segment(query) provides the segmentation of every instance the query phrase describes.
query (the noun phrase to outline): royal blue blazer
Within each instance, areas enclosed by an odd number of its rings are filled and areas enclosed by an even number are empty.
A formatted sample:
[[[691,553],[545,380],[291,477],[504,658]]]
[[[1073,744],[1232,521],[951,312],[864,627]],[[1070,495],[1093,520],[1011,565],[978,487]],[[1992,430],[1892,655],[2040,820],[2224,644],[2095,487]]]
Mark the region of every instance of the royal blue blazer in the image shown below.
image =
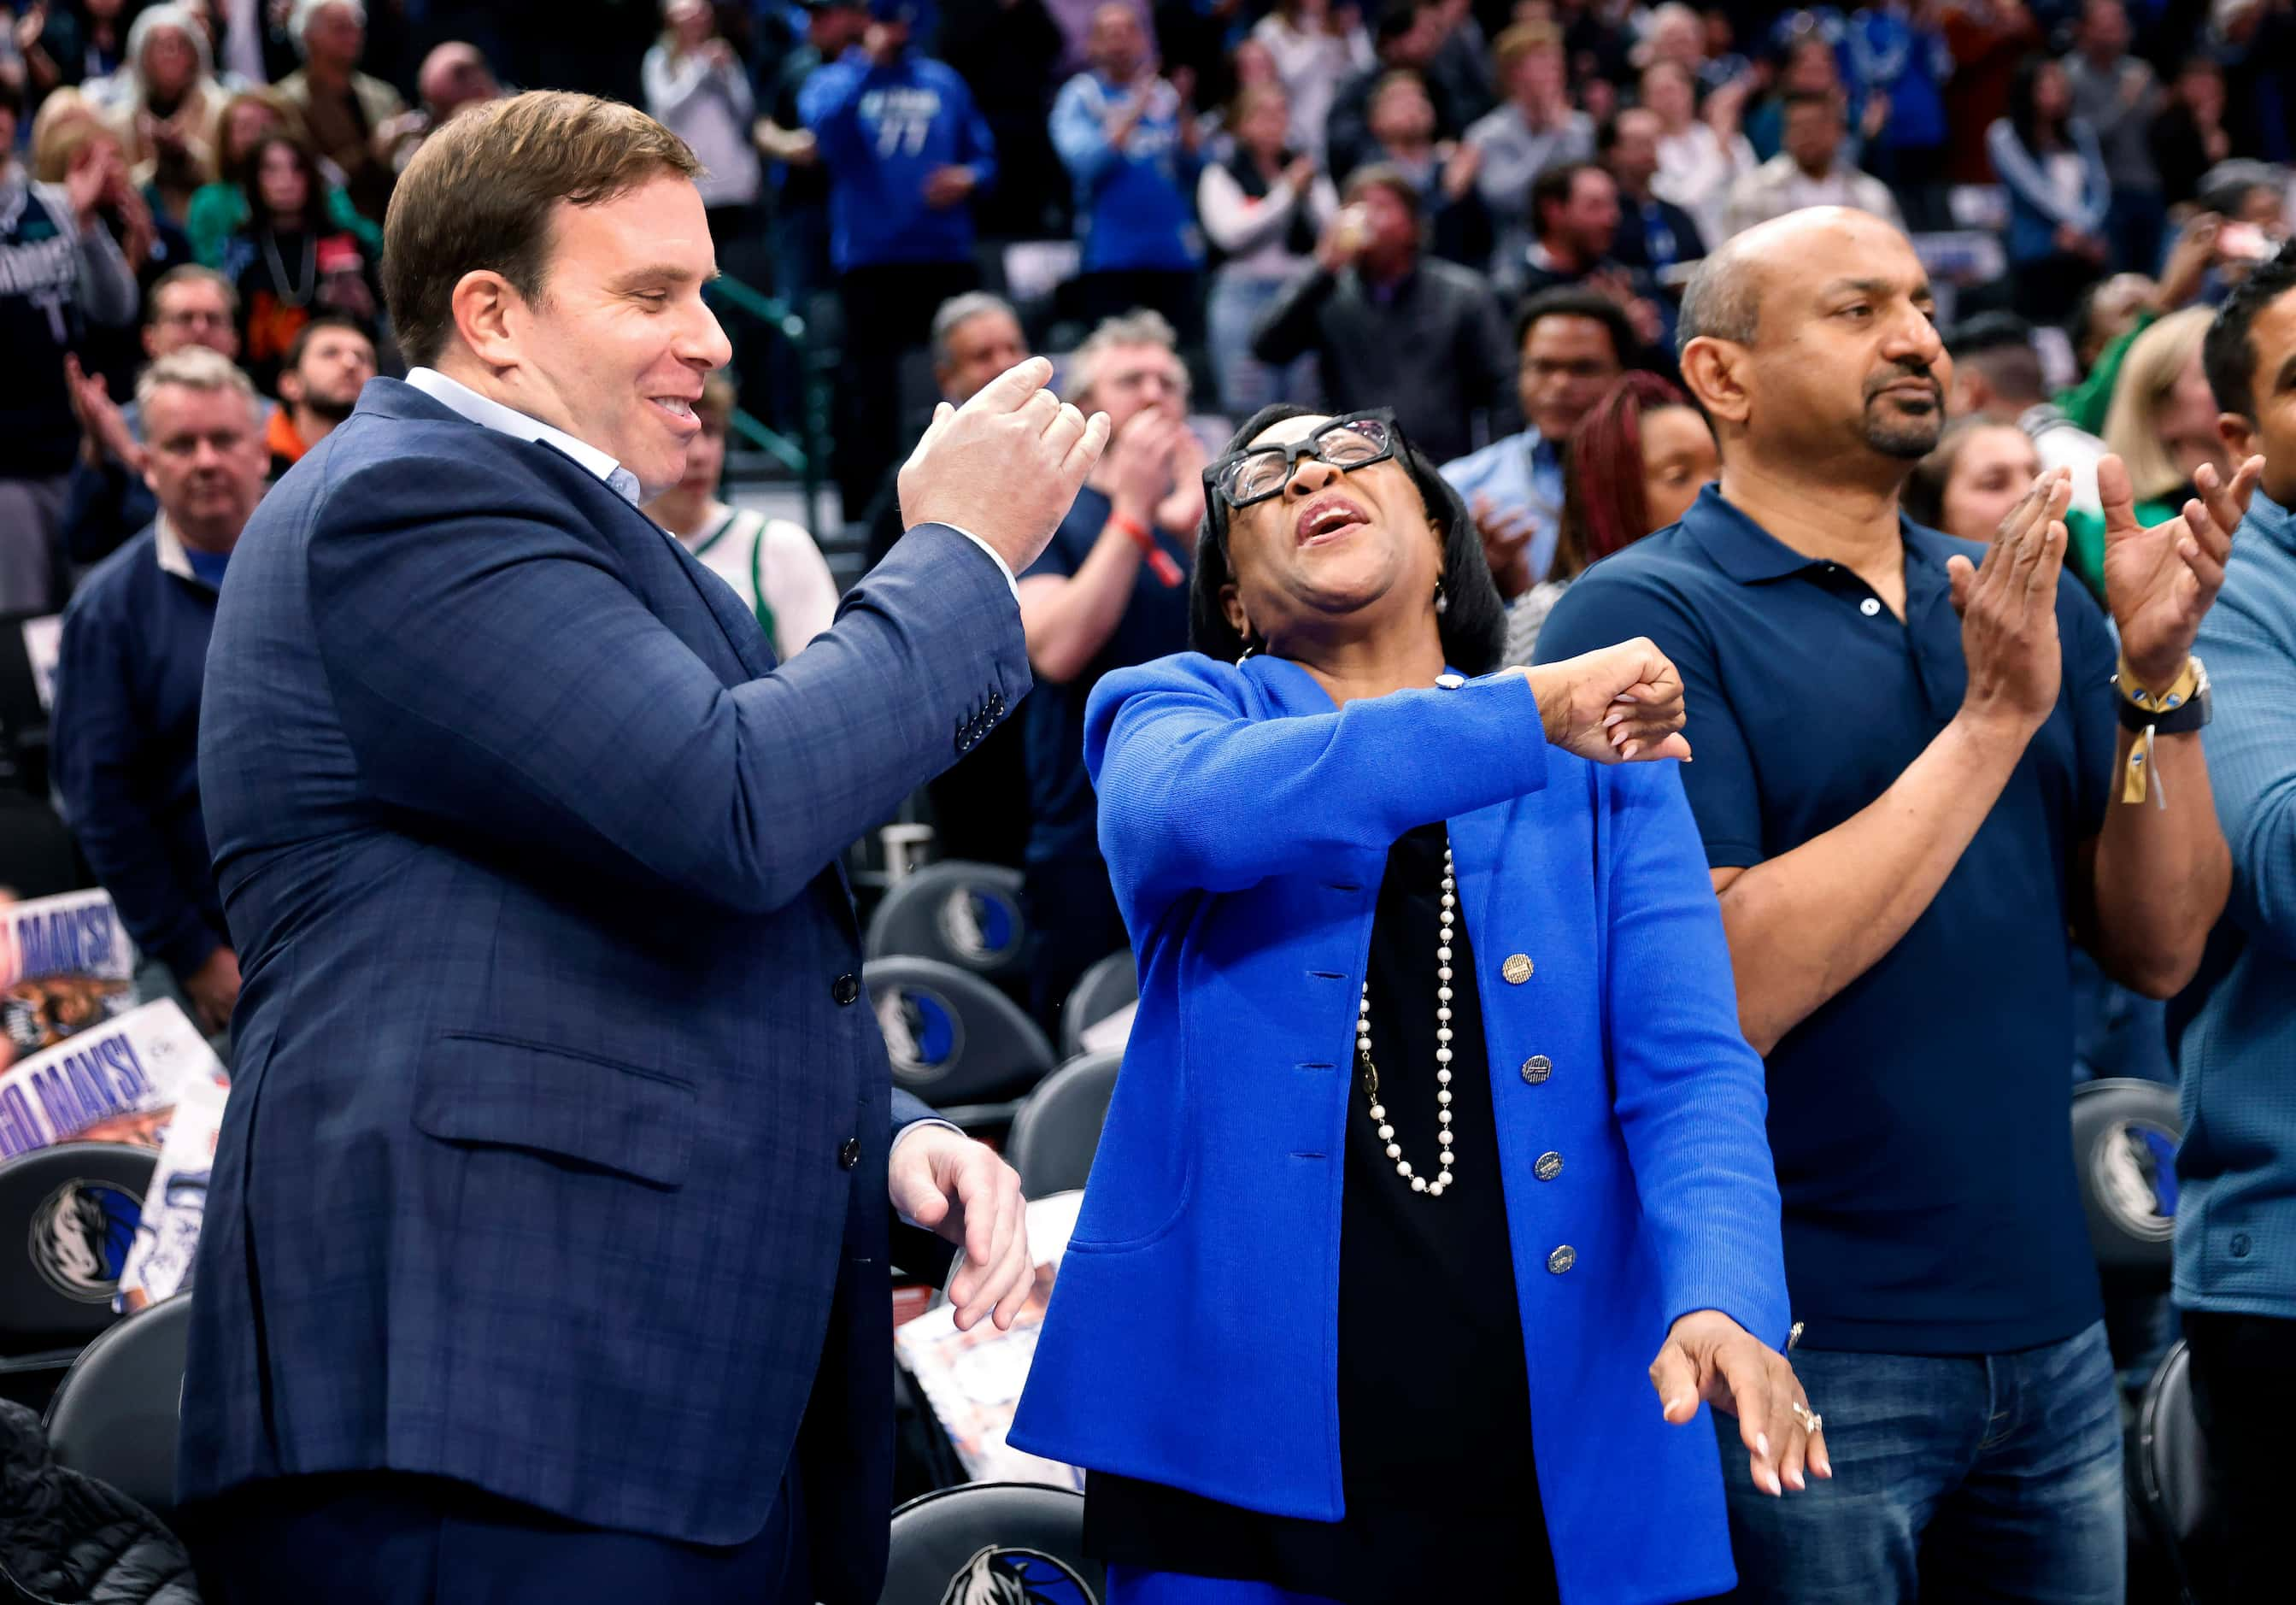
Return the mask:
[[[1011,1437],[1022,1449],[1274,1514],[1330,1521],[1343,1516],[1335,1354],[1344,1124],[1352,1115],[1353,1036],[1377,895],[1391,843],[1418,825],[1447,820],[1482,1004],[1530,1392],[1537,1466],[1563,1598],[1573,1605],[1626,1605],[1718,1593],[1734,1584],[1715,1433],[1665,1424],[1646,1370],[1677,1317],[1712,1307],[1775,1346],[1790,1325],[1760,1062],[1741,1036],[1728,954],[1699,837],[1672,763],[1598,767],[1546,745],[1530,686],[1516,675],[1355,702],[1340,710],[1300,666],[1262,656],[1238,667],[1188,654],[1106,676],[1088,702],[1086,757],[1100,793],[1100,836],[1139,960],[1140,1005],[1101,1145]],[[1534,1179],[1535,1157],[1552,1149],[1566,1160],[1556,1181]],[[1516,953],[1533,967],[1520,984],[1501,973]]]
[[[268,493],[236,548],[215,623],[200,735],[201,788],[221,897],[244,975],[234,1022],[236,1066],[198,1252],[179,1475],[186,1501],[279,1476],[383,1469],[450,1477],[586,1524],[708,1544],[742,1543],[762,1530],[792,1458],[802,1463],[815,1586],[836,1605],[877,1599],[892,1490],[886,1157],[896,1127],[925,1111],[898,1095],[860,975],[860,934],[837,860],[846,842],[964,750],[1028,688],[1024,643],[1008,578],[960,532],[921,525],[845,599],[834,628],[780,665],[745,604],[669,537],[567,455],[471,424],[410,386],[372,381],[354,414]]]

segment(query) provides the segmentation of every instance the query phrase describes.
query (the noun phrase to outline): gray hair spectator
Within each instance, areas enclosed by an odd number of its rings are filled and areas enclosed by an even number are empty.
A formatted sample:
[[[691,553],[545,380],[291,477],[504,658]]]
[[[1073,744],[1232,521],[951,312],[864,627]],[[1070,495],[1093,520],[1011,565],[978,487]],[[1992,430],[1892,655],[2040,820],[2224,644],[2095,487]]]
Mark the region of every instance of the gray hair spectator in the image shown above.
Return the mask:
[[[205,665],[219,588],[237,539],[263,493],[267,463],[260,430],[261,404],[248,376],[217,351],[189,344],[153,361],[138,382],[135,398],[149,449],[145,474],[159,504],[153,522],[92,572],[64,614],[53,731],[55,783],[74,835],[141,951],[166,967],[208,1033],[226,1028],[241,981],[209,859],[198,784],[197,735]]]
[[[406,132],[404,101],[389,83],[357,70],[365,49],[365,8],[360,0],[299,0],[290,29],[305,64],[276,86],[281,97],[299,113],[314,148],[340,171],[343,186],[360,212],[373,222],[383,219],[395,175],[390,164],[395,146]]]

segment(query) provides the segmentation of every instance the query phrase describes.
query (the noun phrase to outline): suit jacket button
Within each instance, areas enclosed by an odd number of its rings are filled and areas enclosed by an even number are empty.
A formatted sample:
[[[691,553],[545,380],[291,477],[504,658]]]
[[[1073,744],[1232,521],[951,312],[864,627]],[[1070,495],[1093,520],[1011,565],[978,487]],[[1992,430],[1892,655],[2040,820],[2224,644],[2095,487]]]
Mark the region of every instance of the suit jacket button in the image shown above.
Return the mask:
[[[1532,975],[1534,967],[1531,960],[1526,954],[1515,953],[1506,958],[1502,967],[1503,977],[1509,984],[1521,984]]]
[[[1563,1167],[1563,1161],[1559,1153],[1550,1151],[1540,1156],[1535,1163],[1534,1173],[1540,1181],[1550,1181],[1560,1174]]]
[[[1567,1272],[1576,1264],[1576,1250],[1570,1246],[1566,1245],[1554,1249],[1547,1258],[1546,1267],[1551,1273],[1558,1275]]]
[[[1549,1079],[1553,1071],[1552,1062],[1546,1055],[1534,1055],[1523,1062],[1520,1073],[1522,1080],[1527,1083],[1534,1085],[1541,1084]]]
[[[849,1171],[857,1167],[861,1155],[861,1146],[857,1137],[849,1137],[841,1146],[838,1156],[840,1168]]]
[[[859,984],[856,976],[847,973],[836,978],[832,984],[832,998],[839,1006],[849,1006],[857,1000],[860,990]]]

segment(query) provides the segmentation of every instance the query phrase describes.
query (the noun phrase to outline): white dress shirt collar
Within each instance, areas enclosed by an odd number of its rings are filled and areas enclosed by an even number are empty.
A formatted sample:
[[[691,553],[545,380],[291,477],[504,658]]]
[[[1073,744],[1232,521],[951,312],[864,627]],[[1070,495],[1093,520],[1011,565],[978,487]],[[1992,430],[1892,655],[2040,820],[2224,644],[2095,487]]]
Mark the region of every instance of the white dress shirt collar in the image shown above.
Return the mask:
[[[643,496],[635,475],[607,453],[564,432],[494,400],[431,367],[414,366],[405,382],[474,424],[524,440],[545,442],[570,457],[636,507]]]

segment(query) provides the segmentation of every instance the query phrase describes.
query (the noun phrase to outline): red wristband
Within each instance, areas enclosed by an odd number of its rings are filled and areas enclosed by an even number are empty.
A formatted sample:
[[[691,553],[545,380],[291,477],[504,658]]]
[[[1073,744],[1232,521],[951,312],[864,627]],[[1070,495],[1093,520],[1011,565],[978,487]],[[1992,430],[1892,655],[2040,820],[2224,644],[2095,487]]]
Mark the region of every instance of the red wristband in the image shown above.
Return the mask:
[[[1127,515],[1111,511],[1106,523],[1127,536],[1141,551],[1152,572],[1167,588],[1177,587],[1184,580],[1185,575],[1172,557],[1157,544],[1150,529]]]

